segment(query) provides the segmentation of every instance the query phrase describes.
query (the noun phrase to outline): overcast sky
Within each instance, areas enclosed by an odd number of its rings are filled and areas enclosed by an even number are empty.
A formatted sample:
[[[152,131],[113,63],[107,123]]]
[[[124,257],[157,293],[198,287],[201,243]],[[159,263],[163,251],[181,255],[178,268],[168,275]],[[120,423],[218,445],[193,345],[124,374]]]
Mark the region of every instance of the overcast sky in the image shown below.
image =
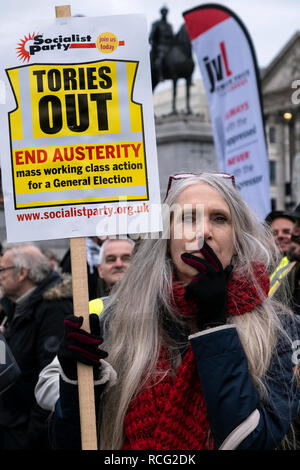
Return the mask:
[[[164,4],[169,8],[168,21],[173,25],[175,33],[183,22],[182,11],[210,2],[198,0],[113,0],[72,0],[72,2],[61,0],[1,0],[0,32],[7,31],[10,35],[14,30],[14,23],[36,20],[38,28],[39,18],[52,19],[55,15],[55,5],[61,5],[70,4],[72,15],[80,14],[93,17],[115,14],[144,13],[147,18],[148,26],[160,16],[159,10]],[[233,10],[245,24],[252,38],[260,67],[266,67],[296,31],[300,29],[300,0],[228,0],[219,3]]]

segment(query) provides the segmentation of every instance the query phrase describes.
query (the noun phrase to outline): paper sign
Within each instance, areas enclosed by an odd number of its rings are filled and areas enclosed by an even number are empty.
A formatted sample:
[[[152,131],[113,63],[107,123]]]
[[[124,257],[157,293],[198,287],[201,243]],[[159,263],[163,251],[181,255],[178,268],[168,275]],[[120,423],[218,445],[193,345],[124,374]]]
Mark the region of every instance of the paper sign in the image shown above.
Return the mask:
[[[6,85],[7,101],[1,108],[2,171],[8,241],[16,241],[161,231],[160,197],[150,69],[146,22],[142,15],[125,15],[101,18],[66,18],[21,27],[9,40],[1,59],[3,67],[1,78]]]

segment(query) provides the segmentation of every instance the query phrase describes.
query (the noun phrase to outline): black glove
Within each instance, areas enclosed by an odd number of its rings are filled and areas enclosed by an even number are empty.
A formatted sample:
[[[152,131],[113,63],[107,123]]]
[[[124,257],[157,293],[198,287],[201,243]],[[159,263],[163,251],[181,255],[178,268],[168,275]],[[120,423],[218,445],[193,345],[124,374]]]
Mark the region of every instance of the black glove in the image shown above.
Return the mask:
[[[98,379],[100,375],[100,370],[101,364],[100,360],[105,358],[109,355],[98,347],[102,343],[102,339],[100,335],[100,327],[99,316],[95,314],[89,314],[90,329],[91,333],[87,332],[81,328],[83,321],[83,317],[70,316],[64,320],[65,330],[65,334],[60,346],[58,353],[58,359],[65,375],[72,380],[77,380],[77,361],[93,367],[94,373],[94,380]]]
[[[186,287],[185,298],[195,301],[198,307],[196,322],[199,329],[202,330],[206,328],[221,325],[226,323],[227,296],[227,289],[228,279],[232,269],[232,264],[223,269],[222,264],[210,246],[205,242],[200,252],[204,255],[205,260],[188,253],[184,253],[180,256],[185,263],[193,267],[199,272]]]

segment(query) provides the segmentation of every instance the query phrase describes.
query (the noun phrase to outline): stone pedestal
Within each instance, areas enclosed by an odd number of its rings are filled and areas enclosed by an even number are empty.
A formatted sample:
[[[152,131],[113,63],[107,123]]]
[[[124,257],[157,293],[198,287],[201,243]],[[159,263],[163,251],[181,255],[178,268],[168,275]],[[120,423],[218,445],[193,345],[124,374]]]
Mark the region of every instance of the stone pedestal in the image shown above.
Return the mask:
[[[163,201],[165,194],[170,174],[184,172],[192,172],[217,171],[217,164],[214,147],[211,126],[201,115],[186,115],[182,113],[175,115],[171,115],[156,117],[155,121],[158,159],[158,164],[160,179],[161,196]]]

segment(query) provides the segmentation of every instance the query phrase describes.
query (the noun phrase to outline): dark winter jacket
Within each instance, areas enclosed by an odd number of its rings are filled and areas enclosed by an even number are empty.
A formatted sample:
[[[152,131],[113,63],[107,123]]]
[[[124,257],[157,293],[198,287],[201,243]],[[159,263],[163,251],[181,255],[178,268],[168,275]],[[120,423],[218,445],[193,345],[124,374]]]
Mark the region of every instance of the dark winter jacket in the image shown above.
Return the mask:
[[[300,391],[294,373],[293,351],[290,343],[283,336],[278,339],[277,349],[270,364],[265,383],[267,390],[266,400],[260,399],[251,379],[248,368],[248,363],[235,326],[230,324],[219,327],[212,328],[191,336],[190,340],[195,356],[199,376],[207,407],[208,418],[213,436],[216,449],[261,450],[275,449],[288,431],[292,421],[299,412]],[[51,432],[52,446],[57,449],[80,449],[80,438],[78,396],[77,386],[61,379],[60,388],[60,398],[56,404],[55,412],[52,418]],[[292,320],[287,318],[286,327],[293,341],[297,341],[299,334],[299,328]],[[103,385],[95,387],[97,408],[99,408],[99,398]]]
[[[22,431],[23,436],[21,445],[25,448],[42,448],[45,442],[46,421],[48,414],[37,405],[34,395],[34,389],[40,372],[46,365],[52,361],[56,354],[63,334],[63,321],[65,317],[73,313],[72,300],[72,290],[70,276],[63,281],[57,273],[52,271],[32,292],[20,305],[10,303],[6,313],[9,319],[9,323],[5,334],[6,340],[21,370],[21,374],[17,382],[6,392],[0,396],[0,427],[12,433]]]

